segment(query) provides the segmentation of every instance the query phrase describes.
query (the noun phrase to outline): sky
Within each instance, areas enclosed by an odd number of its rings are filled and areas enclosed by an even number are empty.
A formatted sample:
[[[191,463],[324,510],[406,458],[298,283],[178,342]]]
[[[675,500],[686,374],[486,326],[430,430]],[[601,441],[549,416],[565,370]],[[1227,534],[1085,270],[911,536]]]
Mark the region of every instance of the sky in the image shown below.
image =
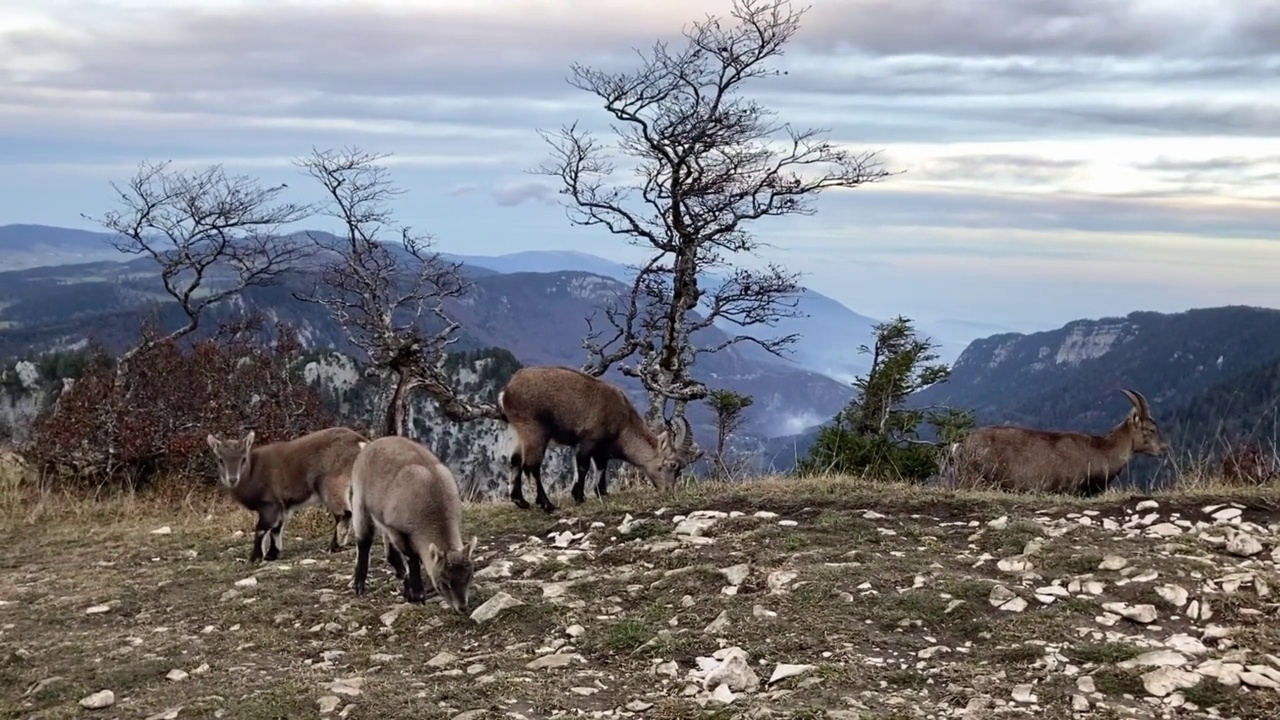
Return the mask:
[[[822,193],[813,216],[763,219],[750,227],[769,246],[744,264],[778,261],[804,274],[804,283],[873,318],[905,314],[925,324],[950,319],[1028,329],[1056,327],[1072,319],[1230,304],[1280,305],[1280,3],[1260,0],[814,0],[777,67],[788,72],[742,88],[794,126],[823,128],[824,137],[854,152],[873,152],[892,176],[878,183]],[[82,217],[112,208],[110,181],[127,179],[141,160],[167,160],[197,169],[211,163],[314,194],[290,160],[312,149],[350,146],[386,154],[396,183],[406,191],[396,202],[397,219],[434,236],[441,250],[482,255],[534,249],[575,249],[622,261],[636,260],[636,249],[601,230],[570,225],[551,180],[528,172],[550,157],[538,133],[577,121],[610,139],[608,118],[599,99],[566,83],[572,62],[608,69],[635,69],[655,39],[681,43],[680,30],[706,14],[727,15],[731,0],[305,0],[6,0],[0,12],[0,223],[36,223],[96,229]]]

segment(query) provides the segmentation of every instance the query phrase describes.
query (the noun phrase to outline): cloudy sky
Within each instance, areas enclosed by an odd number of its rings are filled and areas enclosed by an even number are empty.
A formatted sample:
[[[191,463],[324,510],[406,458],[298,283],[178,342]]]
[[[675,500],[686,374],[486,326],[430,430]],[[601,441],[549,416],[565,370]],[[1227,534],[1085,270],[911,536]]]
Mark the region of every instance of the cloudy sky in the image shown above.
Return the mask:
[[[815,0],[782,63],[789,74],[749,86],[750,92],[795,125],[829,128],[827,137],[856,151],[877,150],[894,177],[873,186],[823,194],[815,217],[757,222],[756,231],[773,246],[765,255],[806,273],[806,284],[874,317],[905,313],[927,323],[946,318],[1048,328],[1074,318],[1237,303],[1280,306],[1280,3],[1265,0]],[[126,178],[141,159],[210,164],[305,188],[289,159],[316,147],[352,146],[392,153],[401,219],[438,237],[441,250],[489,254],[540,248],[577,249],[621,260],[634,259],[627,245],[594,229],[570,227],[550,185],[526,172],[547,158],[538,130],[576,121],[608,130],[600,103],[564,82],[571,62],[622,68],[637,62],[631,49],[672,37],[704,12],[723,14],[730,0],[56,0],[6,0],[0,10],[0,221],[92,227],[78,217],[110,208],[109,180]]]

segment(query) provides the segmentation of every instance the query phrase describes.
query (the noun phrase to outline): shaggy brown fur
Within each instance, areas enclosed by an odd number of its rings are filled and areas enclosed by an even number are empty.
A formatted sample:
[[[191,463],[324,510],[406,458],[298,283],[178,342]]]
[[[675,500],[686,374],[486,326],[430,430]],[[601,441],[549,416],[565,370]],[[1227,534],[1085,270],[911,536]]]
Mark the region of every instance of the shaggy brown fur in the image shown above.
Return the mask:
[[[1104,436],[1067,431],[1051,431],[1012,426],[989,426],[974,431],[952,447],[948,463],[955,483],[963,487],[995,487],[1007,491],[1063,493],[1089,496],[1102,493],[1137,452],[1160,457],[1169,449],[1152,417],[1146,398],[1134,390],[1121,390],[1134,406],[1125,419]]]
[[[294,511],[318,502],[324,505],[335,518],[329,552],[336,552],[344,543],[338,537],[351,518],[345,495],[352,465],[365,439],[360,433],[345,427],[332,427],[289,440],[253,447],[255,434],[252,430],[242,439],[223,440],[210,433],[206,438],[217,461],[220,484],[229,490],[241,505],[257,514],[250,562],[277,560],[282,549],[283,526]]]
[[[577,477],[571,494],[577,504],[585,501],[584,487],[586,475],[593,461],[599,474],[596,490],[598,496],[607,496],[606,475],[608,460],[617,458],[638,467],[655,486],[665,489],[673,487],[680,471],[691,460],[692,434],[687,422],[681,418],[677,427],[669,427],[657,433],[650,429],[622,390],[602,380],[571,368],[560,366],[537,366],[518,369],[497,396],[497,407],[517,436],[517,446],[510,456],[510,498],[521,509],[530,508],[522,493],[523,474],[530,474],[536,482],[536,504],[549,514],[556,509],[544,489],[540,469],[548,442],[576,448]]]
[[[454,610],[463,612],[468,604],[473,572],[472,555],[478,539],[473,536],[469,545],[464,545],[461,530],[462,505],[457,483],[449,469],[421,444],[400,436],[384,436],[371,442],[362,449],[354,464],[350,489],[353,535],[358,550],[352,586],[357,596],[365,593],[370,551],[376,529],[387,545],[388,561],[398,570],[406,566],[402,593],[408,602],[422,603],[426,596],[421,574],[424,565],[432,585]]]

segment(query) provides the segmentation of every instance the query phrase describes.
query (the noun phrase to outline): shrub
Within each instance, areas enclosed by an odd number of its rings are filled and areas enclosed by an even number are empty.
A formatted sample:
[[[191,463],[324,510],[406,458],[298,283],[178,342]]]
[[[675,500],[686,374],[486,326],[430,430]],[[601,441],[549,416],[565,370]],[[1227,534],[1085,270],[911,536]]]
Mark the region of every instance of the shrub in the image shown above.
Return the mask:
[[[939,472],[938,455],[939,449],[931,444],[896,444],[883,435],[861,435],[837,423],[823,427],[806,455],[797,466],[796,473],[801,475],[818,474],[827,472],[852,475],[870,474],[880,477],[891,477],[913,482],[922,481]]]
[[[337,423],[316,392],[302,380],[295,361],[301,354],[295,335],[278,325],[273,342],[261,343],[245,327],[223,328],[214,337],[183,347],[178,341],[164,340],[150,321],[143,326],[141,349],[120,373],[116,361],[96,345],[80,374],[34,422],[26,456],[40,469],[60,482],[144,484],[160,473],[204,474],[213,469],[205,438],[208,433],[238,435],[253,427],[259,444],[285,439]]]

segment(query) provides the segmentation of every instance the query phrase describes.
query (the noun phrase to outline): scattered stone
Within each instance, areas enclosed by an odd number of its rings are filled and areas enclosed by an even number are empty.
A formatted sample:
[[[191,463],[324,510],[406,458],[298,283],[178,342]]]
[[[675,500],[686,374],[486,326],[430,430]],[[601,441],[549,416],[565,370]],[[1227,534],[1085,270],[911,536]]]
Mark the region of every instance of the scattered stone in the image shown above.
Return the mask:
[[[86,615],[102,614],[110,611],[110,607],[107,605],[96,605],[88,608],[84,611]]]
[[[485,567],[475,572],[473,577],[483,579],[494,579],[511,577],[512,573],[512,563],[510,560],[501,559],[492,561]]]
[[[585,662],[584,658],[580,655],[576,653],[555,653],[538,657],[524,666],[528,669],[541,669],[565,667],[573,662]]]
[[[1144,687],[1149,694],[1158,697],[1164,697],[1175,691],[1195,687],[1202,679],[1201,674],[1166,665],[1146,673],[1141,676]]]
[[[244,578],[235,582],[234,585],[238,587],[252,587],[257,585],[258,581],[256,577],[250,576],[251,577]]]
[[[754,692],[759,687],[759,679],[749,664],[747,653],[739,647],[733,646],[718,651],[710,658],[697,658],[699,665],[703,667],[705,673],[702,683],[703,691],[709,691],[723,687],[729,692]]]
[[[1225,548],[1228,553],[1241,557],[1250,557],[1258,554],[1262,552],[1264,548],[1260,541],[1256,538],[1248,533],[1241,532],[1234,535],[1227,543]]]
[[[1018,596],[1006,587],[1002,585],[995,585],[991,591],[988,600],[990,604],[998,609],[1013,612],[1023,612],[1028,606],[1027,601]]]
[[[720,570],[720,572],[731,586],[739,586],[748,578],[750,568],[748,564],[738,564]]]
[[[1026,704],[1033,704],[1038,702],[1038,697],[1033,691],[1033,686],[1029,684],[1020,684],[1013,687],[1011,695],[1015,702]]]
[[[171,527],[166,525],[155,529],[149,532],[154,535],[168,535],[172,533]]]
[[[426,665],[430,667],[443,667],[457,662],[459,658],[451,653],[442,651],[426,662]]]
[[[471,613],[471,619],[477,623],[484,623],[494,620],[502,611],[525,604],[523,602],[503,591],[499,591]]]
[[[1033,564],[1025,557],[1015,556],[998,560],[997,567],[1003,572],[1014,574],[1019,574],[1029,572],[1034,568]]]
[[[786,587],[798,576],[797,573],[789,571],[776,571],[769,574],[766,580],[767,585],[770,590],[770,594],[781,594],[787,592]]]
[[[190,677],[188,673],[180,669],[174,669],[168,672],[165,678],[171,681],[178,682],[186,680]]]
[[[566,634],[573,638],[581,637],[585,633],[585,629],[582,625],[574,624],[566,628]]]
[[[1183,533],[1183,529],[1172,523],[1166,522],[1150,526],[1146,529],[1148,533],[1158,537],[1174,537]]]
[[[365,679],[356,677],[354,678],[344,678],[336,680],[327,687],[332,694],[341,695],[352,697],[357,697],[362,693],[362,689]]]
[[[805,674],[817,669],[815,665],[779,663],[774,670],[766,684],[771,685],[785,678],[797,676]]]
[[[384,613],[380,617],[380,621],[384,627],[392,627],[404,609],[406,605],[397,605],[390,610]]]
[[[1200,640],[1185,634],[1177,634],[1172,636],[1165,641],[1166,646],[1180,652],[1195,655],[1206,653],[1208,649]]]
[[[729,626],[728,614],[727,610],[722,610],[713,621],[704,628],[703,632],[707,634],[715,634],[720,632]]]
[[[1242,509],[1231,507],[1227,507],[1211,513],[1211,516],[1216,520],[1220,522],[1228,522],[1242,516]]]
[[[1185,665],[1188,661],[1186,657],[1176,651],[1164,649],[1143,653],[1134,658],[1120,662],[1116,666],[1127,669],[1138,667],[1165,666],[1179,667]]]
[[[1156,588],[1156,592],[1161,598],[1175,607],[1181,608],[1188,602],[1189,595],[1186,589],[1176,585],[1166,584]]]
[[[1114,571],[1122,569],[1128,565],[1127,559],[1116,555],[1106,555],[1098,566],[1100,570]]]
[[[114,692],[108,689],[104,689],[82,698],[78,703],[83,707],[87,709],[102,709],[114,705],[115,701],[115,697]]]
[[[321,697],[317,700],[317,704],[320,714],[325,715],[333,713],[341,704],[341,699],[334,695],[327,695]]]
[[[1121,616],[1138,623],[1147,624],[1154,622],[1158,616],[1154,606],[1147,604],[1141,604],[1133,606],[1123,602],[1109,602],[1102,605],[1104,610]]]

